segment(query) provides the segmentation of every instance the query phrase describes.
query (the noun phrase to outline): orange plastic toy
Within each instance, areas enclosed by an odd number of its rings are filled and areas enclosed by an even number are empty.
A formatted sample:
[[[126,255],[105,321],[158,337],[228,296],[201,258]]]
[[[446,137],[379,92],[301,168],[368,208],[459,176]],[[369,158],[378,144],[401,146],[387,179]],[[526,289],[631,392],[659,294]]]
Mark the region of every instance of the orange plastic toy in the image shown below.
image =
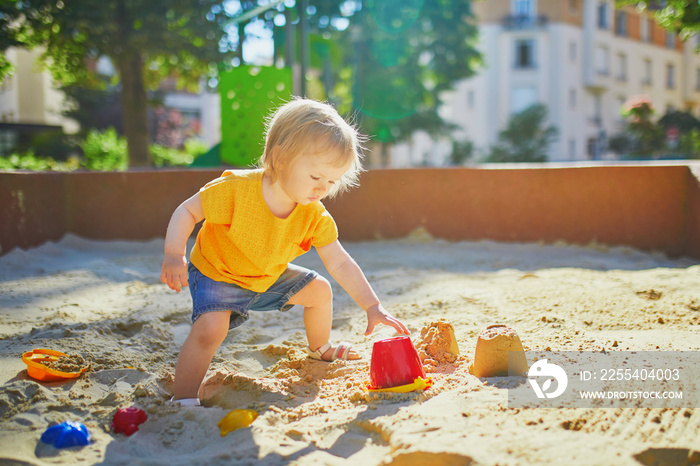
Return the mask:
[[[27,372],[29,376],[36,380],[44,382],[52,382],[74,378],[78,377],[87,370],[87,366],[76,372],[66,372],[50,368],[43,363],[57,361],[60,357],[68,355],[59,351],[44,349],[36,349],[23,353],[22,360],[27,366]]]

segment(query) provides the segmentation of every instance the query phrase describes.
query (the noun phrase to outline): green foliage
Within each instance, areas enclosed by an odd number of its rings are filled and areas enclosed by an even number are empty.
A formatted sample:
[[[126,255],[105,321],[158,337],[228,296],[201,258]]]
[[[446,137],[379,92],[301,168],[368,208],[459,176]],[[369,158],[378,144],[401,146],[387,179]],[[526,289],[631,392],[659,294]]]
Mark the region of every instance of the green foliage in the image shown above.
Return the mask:
[[[222,26],[227,18],[219,0],[171,0],[167,2],[155,2],[148,0],[136,0],[126,1],[108,0],[97,2],[86,0],[57,1],[53,0],[23,0],[0,3],[0,50],[13,46],[33,47],[46,46],[46,53],[42,56],[57,80],[65,85],[79,83],[100,86],[104,83],[88,63],[92,59],[108,55],[118,67],[119,57],[136,51],[145,61],[149,86],[156,86],[162,78],[175,75],[185,84],[197,84],[200,77],[210,75],[211,68],[221,57],[217,43],[224,33]]]
[[[700,157],[700,121],[688,112],[676,111],[668,112],[656,122],[653,119],[654,109],[648,96],[636,96],[629,99],[621,111],[622,115],[628,119],[623,131],[611,137],[609,141],[609,148],[624,158],[632,159],[673,158],[685,158],[692,159]],[[672,128],[678,130],[678,140],[673,144],[667,140],[667,131]]]
[[[541,104],[535,104],[518,113],[514,114],[509,121],[506,129],[499,132],[498,142],[492,146],[485,161],[493,163],[534,162],[547,162],[546,154],[548,147],[558,134],[558,130],[553,126],[545,126],[547,114],[547,108]]]
[[[166,147],[161,145],[154,144],[149,146],[153,161],[156,167],[167,167],[186,166],[192,163],[194,158],[185,152],[175,148]]]
[[[628,154],[634,158],[651,158],[658,157],[663,149],[665,144],[665,136],[663,128],[661,127],[652,120],[655,111],[651,102],[648,96],[643,95],[641,96],[634,96],[629,99],[622,108],[621,113],[627,120],[625,131],[630,137],[633,142]]]
[[[151,154],[156,167],[182,167],[191,165],[195,158],[207,152],[208,148],[206,144],[199,140],[195,139],[188,139],[184,145],[184,150],[177,149],[155,144],[150,146]]]
[[[672,127],[677,129],[681,134],[686,133],[695,129],[700,129],[700,121],[690,113],[676,110],[666,113],[663,117],[659,119],[658,124],[665,129],[671,128]]]
[[[477,27],[472,19],[471,0],[367,0],[360,2],[328,2],[320,0],[310,0],[318,12],[309,19],[313,31],[331,39],[340,47],[341,65],[326,67],[334,75],[322,81],[334,83],[332,89],[327,89],[327,96],[344,113],[353,113],[362,131],[383,143],[390,143],[405,140],[416,130],[423,130],[434,136],[447,135],[454,128],[438,114],[441,93],[452,89],[459,80],[472,76],[482,57],[476,48]],[[351,20],[349,27],[341,31],[333,29],[333,18],[339,17]]]
[[[678,34],[683,41],[694,35],[700,33],[700,2],[690,0],[665,0],[661,2],[658,0],[617,0],[617,6],[628,5],[636,5],[639,11],[644,11],[649,10],[653,12],[654,17],[661,27],[667,30]],[[695,50],[700,52],[700,48]]]
[[[90,170],[101,171],[123,171],[127,169],[128,165],[127,142],[125,138],[119,136],[114,128],[110,128],[102,132],[95,130],[91,130],[81,145],[83,151],[85,167]]]
[[[452,142],[452,151],[449,160],[451,165],[462,165],[469,160],[473,159],[476,150],[474,145],[472,141],[456,141],[456,140]]]
[[[74,155],[79,151],[74,136],[65,134],[61,131],[50,131],[41,133],[33,137],[30,144],[31,149],[40,156],[58,160],[65,160],[72,155]]]
[[[73,157],[64,162],[57,161],[50,157],[36,157],[32,150],[22,153],[17,153],[4,157],[0,157],[0,170],[17,170],[40,171],[72,171],[78,168],[79,162],[77,158]]]
[[[625,132],[621,132],[613,135],[609,137],[608,142],[608,147],[611,151],[620,156],[626,154],[630,153],[634,146],[635,142],[633,138],[629,133]]]
[[[196,138],[192,138],[187,140],[184,144],[184,151],[194,159],[201,155],[205,154],[209,149],[208,145],[204,142]]]
[[[700,159],[700,129],[693,129],[679,136],[678,153],[688,159]]]

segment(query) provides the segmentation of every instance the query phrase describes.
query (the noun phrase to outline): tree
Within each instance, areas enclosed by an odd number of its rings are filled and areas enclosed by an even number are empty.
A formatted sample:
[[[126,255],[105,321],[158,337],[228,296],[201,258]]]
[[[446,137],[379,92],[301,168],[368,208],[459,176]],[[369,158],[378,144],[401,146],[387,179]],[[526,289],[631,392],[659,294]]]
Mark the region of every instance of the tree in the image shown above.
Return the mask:
[[[482,57],[476,48],[477,27],[472,19],[471,0],[364,0],[357,2],[339,2],[334,9],[325,0],[311,0],[315,12],[309,20],[311,32],[327,37],[340,47],[341,64],[332,68],[333,77],[324,81],[335,83],[331,89],[326,89],[327,95],[345,113],[354,112],[362,131],[372,136],[383,145],[404,140],[417,130],[423,130],[434,136],[449,134],[455,127],[443,119],[439,112],[443,92],[453,89],[458,81],[472,76]],[[342,30],[333,25],[344,22],[350,25]]]
[[[618,0],[617,5],[636,5],[640,11],[652,11],[656,20],[661,27],[669,31],[675,32],[684,41],[688,38],[700,32],[700,3],[696,1],[682,0]]]
[[[677,110],[673,110],[667,112],[664,116],[659,119],[658,123],[665,131],[671,128],[675,128],[681,135],[694,130],[700,130],[700,121],[691,113]]]
[[[648,158],[658,156],[664,147],[664,132],[662,128],[651,119],[655,111],[653,106],[649,97],[645,95],[631,96],[621,109],[621,115],[627,119],[625,131],[630,135],[634,143],[630,152],[631,156]]]
[[[0,52],[10,47],[43,48],[42,62],[51,72],[55,80],[65,86],[76,84],[95,87],[105,86],[94,70],[94,61],[103,56],[109,57],[116,68],[121,90],[125,135],[128,141],[130,164],[134,166],[150,166],[147,114],[147,88],[155,88],[164,77],[176,77],[180,85],[196,86],[202,77],[214,74],[223,52],[229,52],[233,48],[225,42],[223,25],[229,18],[218,0],[170,0],[166,2],[147,0],[105,0],[98,2],[90,0],[11,0],[0,2]],[[0,55],[0,80],[9,70],[7,61]]]
[[[492,146],[490,152],[485,161],[494,163],[533,162],[547,162],[546,154],[548,147],[557,135],[558,131],[554,126],[544,127],[547,115],[547,108],[541,104],[535,104],[518,113],[514,114],[509,121],[506,129],[499,132],[498,142]]]

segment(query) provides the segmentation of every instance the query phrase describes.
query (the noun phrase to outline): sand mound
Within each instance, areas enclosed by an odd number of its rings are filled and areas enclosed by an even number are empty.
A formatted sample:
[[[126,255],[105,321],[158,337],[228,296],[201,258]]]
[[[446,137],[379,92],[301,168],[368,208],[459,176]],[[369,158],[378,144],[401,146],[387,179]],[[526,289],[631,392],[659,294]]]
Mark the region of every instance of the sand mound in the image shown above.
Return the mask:
[[[454,363],[460,355],[459,349],[452,324],[444,321],[437,321],[423,327],[420,334],[421,340],[417,346],[419,357],[424,365],[436,366],[442,364]]]

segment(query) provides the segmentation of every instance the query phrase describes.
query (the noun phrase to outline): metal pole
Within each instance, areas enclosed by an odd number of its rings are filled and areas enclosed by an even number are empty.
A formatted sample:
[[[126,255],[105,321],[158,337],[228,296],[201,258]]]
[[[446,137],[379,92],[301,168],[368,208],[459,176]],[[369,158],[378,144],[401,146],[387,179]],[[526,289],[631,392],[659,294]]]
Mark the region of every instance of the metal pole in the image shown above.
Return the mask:
[[[295,49],[294,44],[295,40],[294,27],[292,23],[292,16],[290,8],[286,8],[284,13],[285,15],[285,66],[291,68],[293,67],[294,61],[294,53]]]
[[[306,15],[306,7],[307,3],[306,0],[297,0],[297,5],[299,17],[299,30],[300,34],[299,45],[300,78],[299,82],[300,84],[300,95],[305,98],[306,95],[306,74],[308,67],[309,44],[308,35],[308,21]]]

